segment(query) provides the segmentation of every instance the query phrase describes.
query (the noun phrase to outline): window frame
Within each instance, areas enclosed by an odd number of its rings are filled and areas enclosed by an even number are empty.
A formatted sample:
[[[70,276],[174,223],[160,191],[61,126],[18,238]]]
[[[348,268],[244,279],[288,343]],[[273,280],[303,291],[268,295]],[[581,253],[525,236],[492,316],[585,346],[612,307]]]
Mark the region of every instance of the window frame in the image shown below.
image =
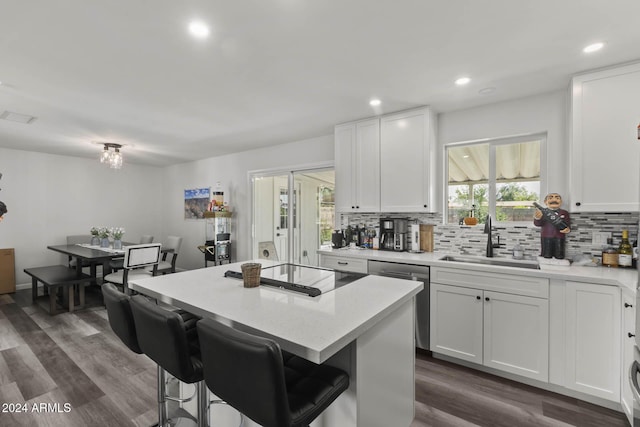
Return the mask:
[[[547,132],[537,132],[539,133],[523,134],[500,137],[454,142],[444,144],[444,153],[443,200],[444,211],[442,222],[447,225],[458,225],[449,222],[449,149],[475,145],[489,144],[489,167],[488,188],[489,202],[488,211],[491,216],[493,224],[499,224],[503,226],[514,225],[520,226],[525,225],[532,225],[532,222],[524,221],[497,221],[496,210],[496,147],[502,145],[538,141],[540,142],[540,197],[542,200],[547,193]]]

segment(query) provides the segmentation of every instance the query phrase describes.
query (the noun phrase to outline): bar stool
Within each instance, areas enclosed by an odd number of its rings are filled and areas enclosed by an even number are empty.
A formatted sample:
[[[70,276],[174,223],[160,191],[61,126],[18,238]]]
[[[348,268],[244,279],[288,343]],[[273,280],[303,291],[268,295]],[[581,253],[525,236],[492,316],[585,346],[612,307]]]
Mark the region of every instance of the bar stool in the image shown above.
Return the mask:
[[[143,354],[138,342],[133,316],[130,304],[130,297],[117,290],[114,284],[105,282],[102,286],[102,292],[104,301],[107,311],[109,323],[116,336],[132,351],[138,354]]]
[[[132,351],[138,354],[144,354],[139,343],[132,310],[131,305],[131,297],[119,291],[113,283],[104,283],[102,287],[103,298],[107,309],[108,319],[111,327],[114,332],[127,347]],[[166,409],[166,399],[179,401],[185,399],[177,399],[166,395],[166,374],[161,366],[158,364],[158,409],[159,419],[158,426],[166,426],[168,419]],[[182,315],[188,318],[193,316],[185,312],[179,310],[178,315]]]
[[[131,306],[138,340],[141,350],[150,358],[158,364],[158,392],[160,425],[164,426],[167,420],[167,400],[182,402],[189,401],[195,396],[197,400],[197,420],[198,426],[208,426],[207,419],[208,392],[203,379],[202,365],[196,327],[198,317],[185,312],[181,314],[160,307],[141,295],[131,296]],[[195,385],[196,391],[194,396],[186,399],[180,399],[166,395],[166,386],[165,371],[169,373],[182,382]]]
[[[272,340],[255,336],[236,330],[211,319],[204,319],[197,322],[197,328],[204,368],[204,380],[211,391],[247,417],[264,427],[298,427],[307,426],[325,410],[349,385],[349,375],[338,368],[325,365],[319,365],[281,350],[278,344]]]

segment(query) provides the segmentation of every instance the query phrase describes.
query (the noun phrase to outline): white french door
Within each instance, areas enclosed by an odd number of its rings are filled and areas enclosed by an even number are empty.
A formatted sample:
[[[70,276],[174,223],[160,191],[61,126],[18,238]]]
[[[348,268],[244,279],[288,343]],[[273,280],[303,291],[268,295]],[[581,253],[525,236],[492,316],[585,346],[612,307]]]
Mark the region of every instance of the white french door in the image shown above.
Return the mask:
[[[250,174],[253,195],[252,240],[252,254],[254,259],[270,259],[299,264],[318,265],[317,250],[323,245],[329,244],[334,220],[333,194],[334,180],[333,168],[323,167],[284,172],[275,171],[266,173],[256,172]]]

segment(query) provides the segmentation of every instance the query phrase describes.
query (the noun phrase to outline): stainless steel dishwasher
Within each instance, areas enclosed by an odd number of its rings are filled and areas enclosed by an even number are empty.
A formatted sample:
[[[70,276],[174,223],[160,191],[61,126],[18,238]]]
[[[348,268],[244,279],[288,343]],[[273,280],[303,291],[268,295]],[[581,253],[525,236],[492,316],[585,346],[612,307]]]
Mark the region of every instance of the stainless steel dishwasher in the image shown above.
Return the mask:
[[[429,350],[429,333],[430,311],[430,288],[429,266],[392,262],[368,260],[368,274],[398,278],[424,282],[424,289],[416,295],[416,306],[415,320],[416,342],[417,347],[425,350]]]

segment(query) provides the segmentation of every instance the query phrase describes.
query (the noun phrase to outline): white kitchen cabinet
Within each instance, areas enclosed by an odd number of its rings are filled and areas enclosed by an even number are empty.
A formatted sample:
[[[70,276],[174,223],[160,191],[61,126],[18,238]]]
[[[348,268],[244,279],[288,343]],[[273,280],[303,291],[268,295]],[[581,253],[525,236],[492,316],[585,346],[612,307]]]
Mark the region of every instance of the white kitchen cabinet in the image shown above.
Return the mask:
[[[522,280],[526,287],[528,277],[522,276],[478,272],[449,269],[433,268],[431,290],[430,347],[433,352],[472,362],[503,371],[542,381],[548,381],[549,333],[548,299],[515,294],[514,290],[521,286],[508,286]],[[548,282],[545,278],[532,281],[528,294],[548,295]],[[433,283],[439,279],[457,285]],[[497,292],[493,290],[502,287],[508,292]]]
[[[622,339],[622,356],[621,377],[622,381],[621,392],[621,406],[631,425],[633,425],[633,397],[630,384],[629,375],[629,369],[634,359],[635,330],[636,302],[633,293],[630,291],[623,290],[622,301],[623,320]]]
[[[427,107],[382,116],[380,123],[380,203],[382,212],[437,212],[435,185],[435,148],[436,122],[434,113]]]
[[[481,290],[431,283],[430,288],[430,347],[431,351],[475,363],[482,364],[483,358],[483,302]]]
[[[640,142],[637,138],[637,129],[640,119],[640,63],[628,65],[576,76],[572,79],[572,130],[570,150],[570,212],[631,212],[640,210],[639,195],[640,174],[638,164],[640,157]]]
[[[620,402],[621,375],[621,296],[619,287],[569,281],[566,281],[565,299],[566,303],[565,320],[566,349],[565,354],[565,387],[616,402]]]
[[[380,212],[380,131],[379,118],[337,125],[334,130],[335,142],[335,207],[337,212],[347,213],[354,212]]]
[[[484,343],[483,358],[485,366],[543,381],[548,381],[549,328],[549,315],[548,300],[544,299],[496,292],[484,291]]]
[[[351,258],[339,256],[320,254],[320,267],[323,267],[341,271],[345,271],[359,273],[368,273],[368,262],[366,258]]]

